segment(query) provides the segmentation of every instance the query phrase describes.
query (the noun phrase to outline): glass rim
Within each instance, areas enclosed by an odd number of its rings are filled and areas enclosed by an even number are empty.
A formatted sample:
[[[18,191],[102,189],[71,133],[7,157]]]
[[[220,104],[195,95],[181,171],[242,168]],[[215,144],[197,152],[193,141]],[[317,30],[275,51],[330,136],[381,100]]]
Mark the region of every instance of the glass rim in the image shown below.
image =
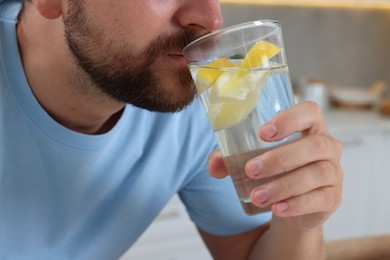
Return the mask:
[[[193,41],[183,48],[183,53],[188,49],[216,35],[222,35],[233,32],[243,29],[246,29],[261,26],[263,25],[268,26],[275,28],[280,27],[281,23],[279,21],[270,19],[266,19],[264,20],[256,20],[238,24],[221,29],[218,30],[207,34]]]

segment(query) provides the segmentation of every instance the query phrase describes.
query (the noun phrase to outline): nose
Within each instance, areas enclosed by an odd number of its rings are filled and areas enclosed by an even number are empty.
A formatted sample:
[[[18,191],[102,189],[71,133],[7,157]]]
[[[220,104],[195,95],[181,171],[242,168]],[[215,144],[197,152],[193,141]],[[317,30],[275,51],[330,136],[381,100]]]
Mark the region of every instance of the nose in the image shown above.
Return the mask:
[[[180,8],[176,14],[176,18],[180,26],[187,28],[192,27],[201,27],[197,29],[200,29],[207,31],[213,31],[218,29],[222,26],[223,22],[219,1],[217,0],[187,0],[185,5]]]

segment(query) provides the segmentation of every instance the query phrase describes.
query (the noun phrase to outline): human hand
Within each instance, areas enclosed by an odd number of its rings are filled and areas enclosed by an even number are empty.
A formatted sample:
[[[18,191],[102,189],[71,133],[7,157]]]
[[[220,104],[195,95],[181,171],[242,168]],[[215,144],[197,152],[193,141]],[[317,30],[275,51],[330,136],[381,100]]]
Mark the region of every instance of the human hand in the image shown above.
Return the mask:
[[[271,177],[283,173],[288,173],[253,190],[251,195],[252,203],[259,207],[266,207],[272,205],[271,209],[274,215],[279,217],[298,228],[312,228],[323,224],[337,208],[341,201],[343,173],[339,162],[341,157],[342,149],[341,144],[330,136],[323,120],[321,111],[318,105],[312,102],[303,102],[285,111],[280,113],[260,128],[259,133],[260,138],[266,141],[278,141],[296,132],[301,132],[302,137],[292,142],[267,152],[249,161],[246,166],[247,175],[253,179],[259,179]],[[228,175],[219,151],[214,151],[209,158],[209,171],[215,178],[222,178]]]

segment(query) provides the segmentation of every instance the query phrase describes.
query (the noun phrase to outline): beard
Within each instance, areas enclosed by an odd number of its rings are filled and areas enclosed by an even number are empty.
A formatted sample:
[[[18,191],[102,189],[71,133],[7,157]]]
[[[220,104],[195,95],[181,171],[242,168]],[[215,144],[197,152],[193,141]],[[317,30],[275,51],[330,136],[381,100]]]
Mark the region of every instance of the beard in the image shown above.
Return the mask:
[[[66,41],[70,51],[80,71],[87,76],[92,85],[105,95],[110,97],[117,101],[127,103],[150,111],[167,112],[173,112],[180,111],[192,102],[196,93],[194,83],[187,67],[169,68],[162,60],[169,57],[168,53],[180,53],[185,46],[200,36],[196,32],[188,30],[172,35],[160,36],[142,50],[137,50],[130,44],[120,41],[114,41],[97,26],[92,26],[86,17],[83,7],[83,1],[76,0],[70,0],[68,13],[64,20]]]

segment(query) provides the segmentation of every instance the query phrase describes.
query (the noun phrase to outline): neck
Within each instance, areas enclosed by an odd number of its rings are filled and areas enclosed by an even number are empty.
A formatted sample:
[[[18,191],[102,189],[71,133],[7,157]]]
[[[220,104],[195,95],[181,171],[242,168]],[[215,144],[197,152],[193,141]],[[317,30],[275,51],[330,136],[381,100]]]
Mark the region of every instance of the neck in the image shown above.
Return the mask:
[[[124,104],[112,99],[103,93],[93,85],[90,79],[80,69],[76,64],[66,45],[64,37],[64,29],[62,18],[52,19],[47,19],[39,15],[35,8],[31,6],[24,15],[17,25],[17,33],[20,52],[25,73],[32,91],[39,102],[52,118],[64,126],[75,131],[87,134],[97,134],[109,131],[115,124],[119,118],[124,106]]]

